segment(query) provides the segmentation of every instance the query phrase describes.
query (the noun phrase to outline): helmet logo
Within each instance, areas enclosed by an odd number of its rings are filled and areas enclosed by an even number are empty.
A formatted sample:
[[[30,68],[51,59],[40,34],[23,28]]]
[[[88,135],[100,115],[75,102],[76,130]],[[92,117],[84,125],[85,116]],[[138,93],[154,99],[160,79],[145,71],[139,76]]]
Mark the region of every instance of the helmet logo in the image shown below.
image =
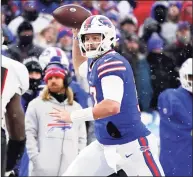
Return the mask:
[[[84,26],[84,30],[88,30],[89,27],[91,27],[92,21],[94,17],[95,16],[93,16],[89,17],[86,21]]]
[[[99,20],[100,23],[104,25],[109,27],[110,29],[112,26],[111,22],[107,19],[103,17],[100,17]]]

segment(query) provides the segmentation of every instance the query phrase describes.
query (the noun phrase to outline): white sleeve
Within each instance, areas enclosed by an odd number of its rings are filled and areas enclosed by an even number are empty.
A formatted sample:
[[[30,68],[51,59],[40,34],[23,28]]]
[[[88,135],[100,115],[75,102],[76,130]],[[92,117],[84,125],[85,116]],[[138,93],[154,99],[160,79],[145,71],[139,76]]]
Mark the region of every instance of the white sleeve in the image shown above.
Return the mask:
[[[23,95],[29,88],[29,74],[27,68],[25,67],[26,66],[20,63],[15,63],[14,67],[15,71],[14,71],[17,78],[18,84],[19,85],[16,91],[16,93],[20,94],[18,95]]]
[[[121,104],[123,96],[124,90],[124,85],[123,81],[120,77],[113,75],[109,76],[107,76],[102,78],[101,81],[101,83],[103,94],[104,99],[108,99],[119,102]]]
[[[85,61],[80,65],[78,71],[79,69],[79,75],[84,78],[87,78],[88,68],[88,63],[89,62]]]

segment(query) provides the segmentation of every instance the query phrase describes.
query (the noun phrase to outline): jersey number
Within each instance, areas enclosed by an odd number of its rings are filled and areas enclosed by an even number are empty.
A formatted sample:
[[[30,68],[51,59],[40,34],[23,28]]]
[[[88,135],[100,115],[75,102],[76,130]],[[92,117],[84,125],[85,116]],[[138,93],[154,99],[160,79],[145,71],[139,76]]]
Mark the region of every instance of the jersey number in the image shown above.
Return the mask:
[[[3,94],[3,90],[5,85],[6,80],[8,71],[6,68],[2,67],[1,68],[1,96]]]
[[[97,103],[96,94],[96,88],[94,87],[90,87],[90,93],[92,98],[93,104],[94,105],[98,104]]]

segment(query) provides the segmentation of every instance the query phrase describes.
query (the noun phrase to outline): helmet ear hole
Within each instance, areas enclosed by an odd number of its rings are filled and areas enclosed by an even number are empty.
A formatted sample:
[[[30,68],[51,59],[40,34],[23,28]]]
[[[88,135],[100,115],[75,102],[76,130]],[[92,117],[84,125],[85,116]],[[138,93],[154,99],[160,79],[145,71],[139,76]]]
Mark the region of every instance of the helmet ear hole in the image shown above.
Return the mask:
[[[86,51],[82,46],[81,49],[82,47],[82,52],[85,53],[86,53]]]
[[[113,42],[112,41],[111,48],[114,48],[115,46]],[[114,37],[113,37],[109,40],[113,41],[114,39]]]
[[[81,39],[84,44],[85,40],[85,35],[82,35],[81,38]]]

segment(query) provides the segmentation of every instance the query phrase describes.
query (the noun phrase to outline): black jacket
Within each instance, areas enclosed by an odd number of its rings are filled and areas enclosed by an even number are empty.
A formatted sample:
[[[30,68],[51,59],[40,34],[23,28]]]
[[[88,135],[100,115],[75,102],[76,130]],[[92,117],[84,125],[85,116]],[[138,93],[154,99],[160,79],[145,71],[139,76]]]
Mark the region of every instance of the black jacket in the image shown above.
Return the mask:
[[[23,63],[23,60],[29,57],[30,57],[34,56],[38,58],[43,51],[44,50],[43,48],[33,44],[26,47],[25,48],[19,47],[18,43],[14,44],[13,44],[9,46],[8,47],[8,52],[7,50],[8,56],[9,57],[13,59],[22,63]]]

